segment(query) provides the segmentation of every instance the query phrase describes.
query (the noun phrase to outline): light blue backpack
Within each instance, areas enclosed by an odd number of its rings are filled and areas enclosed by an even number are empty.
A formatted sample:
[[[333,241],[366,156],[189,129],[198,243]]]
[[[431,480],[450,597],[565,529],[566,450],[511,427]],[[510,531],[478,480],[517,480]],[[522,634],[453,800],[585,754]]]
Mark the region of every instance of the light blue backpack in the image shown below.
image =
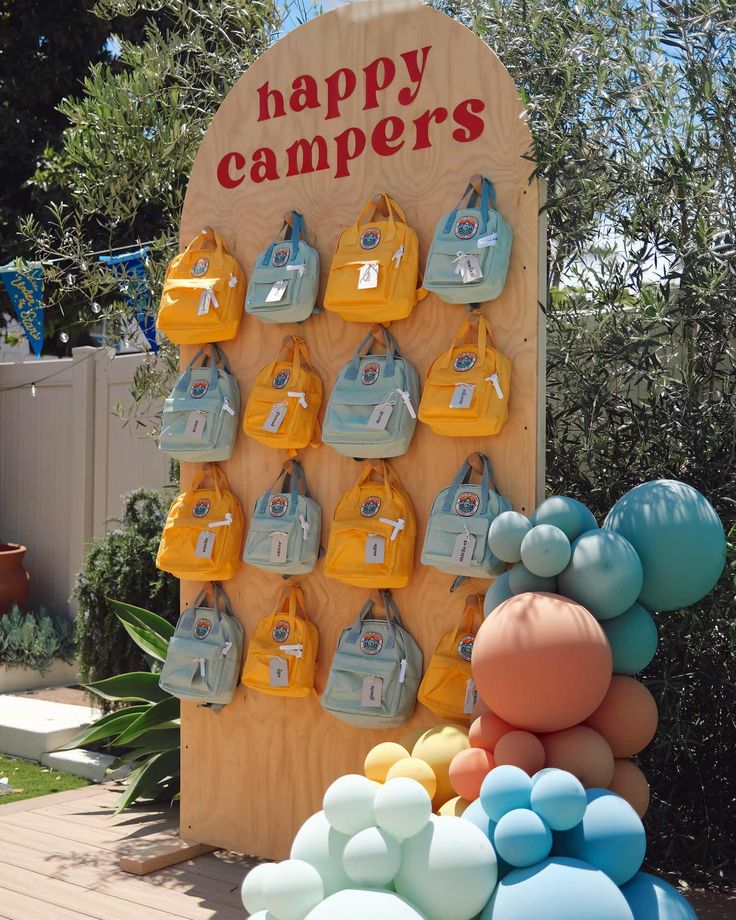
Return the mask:
[[[427,259],[423,286],[447,303],[476,304],[497,298],[503,290],[507,274],[512,240],[512,230],[495,208],[495,192],[491,181],[483,176],[479,207],[477,194],[470,182],[457,206],[442,218],[436,228]],[[461,206],[469,195],[466,207]]]
[[[388,458],[400,455],[407,451],[416,426],[416,411],[419,401],[419,386],[417,372],[403,357],[394,338],[383,325],[374,327],[358,347],[351,361],[342,368],[330,395],[322,431],[323,442],[328,444],[341,454],[356,458]],[[379,341],[382,334],[386,354],[373,353],[373,343]],[[367,354],[362,353],[368,344]]]
[[[262,323],[285,323],[302,322],[310,316],[315,306],[319,282],[319,253],[306,242],[306,228],[303,216],[293,210],[291,226],[285,221],[275,241],[258,256],[253,268],[247,290],[245,308],[246,313],[257,316]]]
[[[231,457],[238,428],[240,409],[240,393],[237,379],[232,375],[229,363],[223,351],[214,343],[200,349],[179,378],[171,394],[164,402],[159,448],[177,460],[191,462],[210,462],[227,460]]]
[[[202,705],[218,709],[232,700],[237,685],[243,646],[244,631],[240,622],[233,616],[227,596],[219,583],[212,583],[213,607],[207,606],[207,589],[203,589],[193,604],[181,614],[174,633],[169,642],[167,653],[158,682],[162,689],[180,699],[197,701]]]
[[[490,551],[487,539],[491,523],[501,513],[512,509],[511,502],[496,492],[491,463],[484,454],[476,453],[470,455],[460,468],[451,485],[440,491],[433,502],[427,526],[421,557],[422,563],[436,568],[442,572],[459,576],[489,579],[505,570],[505,564]],[[470,481],[474,470],[473,461],[482,466],[481,481],[478,485]]]
[[[311,572],[314,568],[320,552],[321,522],[321,508],[314,499],[309,496],[304,470],[297,460],[290,460],[285,463],[271,487],[256,500],[246,541],[243,560],[262,569],[286,576]]]
[[[413,713],[423,668],[422,652],[413,637],[402,627],[397,607],[389,591],[383,589],[380,594],[386,614],[385,620],[371,617],[374,605],[373,600],[368,600],[361,609],[352,626],[342,631],[331,667],[326,687],[321,697],[323,710],[356,727],[383,729],[403,724]]]

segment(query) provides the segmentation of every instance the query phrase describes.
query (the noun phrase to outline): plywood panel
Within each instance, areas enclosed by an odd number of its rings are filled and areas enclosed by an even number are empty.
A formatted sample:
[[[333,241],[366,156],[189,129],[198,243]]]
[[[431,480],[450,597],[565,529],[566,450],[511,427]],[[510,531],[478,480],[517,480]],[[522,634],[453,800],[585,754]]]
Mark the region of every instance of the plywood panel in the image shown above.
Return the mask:
[[[258,252],[274,238],[286,209],[301,210],[322,259],[322,291],[339,231],[354,221],[364,200],[384,189],[397,198],[420,237],[422,265],[436,222],[455,204],[472,173],[489,175],[497,187],[499,210],[511,224],[515,235],[509,276],[503,296],[484,306],[502,350],[512,361],[511,416],[503,432],[493,439],[440,439],[420,424],[409,452],[394,463],[418,513],[417,559],[430,503],[472,449],[487,451],[495,465],[499,487],[520,511],[531,512],[537,498],[539,460],[538,293],[538,189],[530,183],[529,136],[517,91],[499,59],[465,28],[431,8],[381,1],[346,6],[306,24],[277,43],[241,79],[216,114],[194,165],[180,226],[183,246],[207,224],[217,227],[249,273]],[[320,711],[318,699],[280,700],[239,689],[235,702],[218,715],[184,704],[182,836],[246,853],[284,858],[296,828],[319,806],[324,789],[336,776],[359,769],[366,752],[378,741],[401,736],[410,727],[437,721],[420,706],[410,726],[391,732],[352,729]],[[322,313],[301,326],[266,327],[245,316],[238,339],[224,345],[246,396],[259,368],[272,359],[287,331],[304,336],[328,392],[341,366],[349,359],[368,328]],[[428,656],[439,638],[461,615],[464,594],[484,589],[488,583],[468,582],[457,596],[447,593],[452,579],[418,564],[409,587],[395,593],[406,623]],[[316,572],[301,579],[310,613],[320,630],[318,690],[324,686],[339,629],[352,621],[367,592],[325,579],[320,562]],[[423,375],[432,359],[447,346],[466,315],[465,307],[446,305],[431,295],[406,319],[392,326],[404,353]],[[225,471],[246,512],[272,481],[285,456],[241,436]],[[359,465],[325,447],[301,452],[311,490],[323,506],[325,543],[334,506],[358,475]],[[282,579],[245,566],[226,587],[250,637],[259,619],[271,611]],[[326,137],[329,167],[289,177],[284,149],[297,139],[319,135]],[[373,108],[365,93],[365,68],[382,55],[394,62],[397,76]],[[355,93],[343,102],[336,117],[326,118],[326,79],[343,67],[357,74]],[[401,118],[404,144],[394,155],[381,156],[371,148],[371,137],[382,118]],[[291,82],[305,73],[316,78],[319,106],[296,113],[287,109]],[[469,98],[482,120],[480,136],[464,143],[452,113]],[[274,149],[279,177],[256,183],[248,174],[256,148]],[[259,120],[259,86],[284,92],[287,114]],[[342,170],[335,159],[340,137],[367,138],[365,151]],[[216,176],[224,155],[235,152],[229,162],[237,187],[224,188]],[[408,79],[412,61],[425,64],[419,89]],[[428,112],[434,112],[427,143],[418,130]],[[183,584],[183,601],[190,601],[200,586]],[[190,482],[193,468],[183,465],[183,484]]]

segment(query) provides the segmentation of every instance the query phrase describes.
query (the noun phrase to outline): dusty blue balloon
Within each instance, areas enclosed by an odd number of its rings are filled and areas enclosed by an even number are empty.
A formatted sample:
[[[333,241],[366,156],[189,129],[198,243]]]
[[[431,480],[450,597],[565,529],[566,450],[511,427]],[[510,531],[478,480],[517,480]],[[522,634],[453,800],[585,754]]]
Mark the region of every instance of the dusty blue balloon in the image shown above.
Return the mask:
[[[583,534],[573,542],[570,563],[558,577],[559,593],[578,602],[600,620],[613,618],[625,612],[636,600],[640,593],[643,580],[642,565],[634,548],[626,539],[611,531],[595,530]]]
[[[621,890],[636,920],[697,920],[697,915],[683,895],[668,883],[647,873],[637,873]]]
[[[636,602],[624,613],[612,619],[602,621],[601,625],[607,637],[611,647],[613,663],[613,672],[617,674],[633,675],[644,669],[653,659],[658,645],[658,633],[656,624],[651,614]]]
[[[705,497],[695,489],[681,482],[669,480],[657,480],[639,485],[627,493],[613,506],[604,523],[606,530],[620,534],[630,542],[641,558],[644,571],[643,585],[638,600],[647,610],[668,611],[694,604],[708,593],[718,581],[725,563],[726,542],[724,528],[715,510]]]
[[[483,832],[488,839],[492,841],[496,823],[488,816],[483,808],[480,798],[475,800],[466,808],[461,817],[471,822]]]
[[[556,526],[547,524],[540,524],[532,528],[523,539],[521,547],[521,558],[523,563],[532,574],[542,577],[553,577],[559,575],[568,564],[571,554],[570,542],[564,532]]]
[[[550,829],[541,817],[529,809],[519,808],[509,812],[500,819],[494,830],[493,844],[497,852],[506,862],[515,867],[528,867],[540,862],[549,856],[552,845],[552,834]]]
[[[490,818],[496,822],[511,810],[519,808],[529,808],[532,785],[530,777],[520,768],[510,765],[503,765],[495,768],[486,776],[482,783],[480,797],[483,809]]]
[[[513,596],[509,583],[509,572],[505,572],[494,579],[486,593],[484,603],[484,614],[486,617],[491,613],[504,601]]]
[[[488,532],[488,545],[493,553],[504,562],[513,563],[521,560],[521,546],[523,538],[531,529],[532,525],[528,518],[519,512],[509,511],[500,514],[493,521]]]
[[[557,527],[563,531],[569,540],[573,540],[585,532],[599,528],[593,513],[582,503],[576,499],[565,496],[551,496],[541,503],[532,516],[531,520],[534,525],[549,524]]]
[[[574,775],[564,770],[551,768],[544,771],[544,775],[537,774],[532,778],[531,807],[554,831],[564,831],[575,827],[583,818],[588,804],[584,787]]]
[[[558,580],[554,577],[540,577],[530,572],[522,562],[517,562],[509,572],[509,586],[513,593],[515,595],[527,592],[546,592],[555,593],[557,590]]]

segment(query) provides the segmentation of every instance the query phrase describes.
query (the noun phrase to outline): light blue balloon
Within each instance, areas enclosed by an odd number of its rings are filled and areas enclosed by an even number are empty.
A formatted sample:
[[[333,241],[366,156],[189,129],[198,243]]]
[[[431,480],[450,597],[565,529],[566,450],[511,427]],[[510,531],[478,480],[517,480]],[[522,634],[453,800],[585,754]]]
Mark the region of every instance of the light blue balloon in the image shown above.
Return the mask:
[[[612,619],[602,621],[601,625],[608,639],[612,652],[613,672],[617,674],[633,675],[644,669],[654,658],[658,643],[658,632],[656,624],[650,613],[636,602],[624,613]]]
[[[609,876],[616,885],[623,885],[636,875],[642,864],[646,850],[646,835],[642,822],[632,807],[623,799],[609,790],[589,789],[586,793],[588,804],[582,821],[571,830],[555,835],[555,852],[583,861],[599,869]]]
[[[369,920],[379,917],[383,920],[426,920],[425,915],[418,910],[408,901],[397,894],[385,889],[357,889],[353,888],[341,891],[332,895],[323,901],[306,916],[305,920]]]
[[[557,527],[563,531],[570,542],[586,531],[597,529],[599,525],[591,511],[581,502],[573,498],[565,496],[551,496],[541,503],[532,516],[531,520],[534,525],[549,524]]]
[[[649,610],[668,611],[694,604],[708,594],[720,577],[725,564],[726,540],[723,526],[714,508],[700,492],[682,482],[670,480],[655,480],[638,486],[627,493],[612,507],[603,526],[606,530],[620,534],[630,542],[641,558],[644,576],[638,601]]]
[[[553,577],[559,575],[568,564],[571,554],[570,542],[565,534],[560,528],[547,524],[541,524],[532,528],[522,541],[521,550],[521,558],[523,563],[532,574],[542,577]]]
[[[493,840],[493,834],[496,824],[486,813],[482,805],[481,798],[475,800],[466,808],[461,817],[471,822],[492,842]]]
[[[632,912],[620,890],[605,874],[578,860],[561,857],[547,859],[535,866],[513,870],[498,885],[495,893],[481,915],[481,920],[593,920],[634,920]]]
[[[504,562],[513,563],[521,560],[521,545],[525,535],[531,530],[532,525],[528,518],[519,512],[508,511],[502,513],[495,518],[491,524],[488,535],[488,545],[493,553]]]
[[[697,920],[697,915],[683,895],[668,883],[647,873],[639,872],[621,890],[636,920]]]
[[[538,771],[532,775],[531,780],[533,786],[545,775],[555,772],[559,768],[553,768],[544,768]]]
[[[531,808],[538,815],[555,831],[563,831],[572,829],[583,819],[587,806],[587,799],[584,787],[574,775],[566,771],[552,768],[547,771],[542,776],[536,775],[532,778],[533,786],[531,794]]]
[[[518,562],[512,568],[509,573],[509,586],[513,593],[515,595],[527,592],[542,592],[555,593],[557,590],[558,579],[554,577],[540,577],[530,572],[522,562]]]
[[[513,596],[509,583],[509,572],[504,572],[493,581],[486,593],[484,603],[484,616],[488,616],[503,602]]]
[[[498,822],[505,814],[514,809],[529,808],[532,786],[530,777],[521,769],[512,765],[501,765],[490,771],[483,781],[480,794],[480,801],[485,812],[492,820]]]
[[[620,535],[608,530],[598,530],[585,533],[573,541],[571,558],[567,567],[558,577],[559,593],[578,602],[600,620],[613,618],[625,612],[637,600],[643,581],[642,563],[632,545]]]
[[[549,856],[552,845],[552,834],[550,829],[541,817],[528,809],[521,808],[512,810],[503,816],[495,827],[493,841],[496,851],[506,862],[515,867],[527,867],[538,863]]]

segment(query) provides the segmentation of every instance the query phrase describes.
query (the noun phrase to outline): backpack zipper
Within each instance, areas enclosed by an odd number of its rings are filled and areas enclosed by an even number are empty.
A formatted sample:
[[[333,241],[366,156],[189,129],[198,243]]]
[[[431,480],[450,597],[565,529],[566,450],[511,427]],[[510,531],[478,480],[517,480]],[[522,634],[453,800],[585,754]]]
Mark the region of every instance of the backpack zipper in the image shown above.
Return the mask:
[[[404,244],[401,244],[392,257],[396,269],[398,269],[402,260],[405,250]]]
[[[303,644],[294,644],[290,645],[283,645],[279,646],[279,650],[298,659],[301,659],[303,655]]]
[[[401,684],[403,684],[405,680],[407,667],[407,659],[403,658],[400,663],[399,682]]]
[[[236,414],[230,403],[229,397],[225,396],[223,399],[223,404],[221,409],[221,413],[226,412],[232,416]]]
[[[306,393],[303,391],[288,391],[287,393],[288,397],[297,398],[301,407],[307,410],[308,404],[306,398]]]
[[[221,651],[220,658],[225,658],[228,653],[232,647],[233,642],[226,642]]]
[[[493,374],[486,378],[486,382],[487,381],[491,382],[494,388],[499,399],[504,399],[504,394],[500,385],[498,374],[494,372]]]
[[[226,512],[224,520],[220,521],[213,521],[208,524],[208,528],[213,528],[225,526],[229,526],[233,523],[233,518],[232,513]]]
[[[393,527],[393,530],[390,539],[392,542],[396,540],[400,531],[404,529],[406,523],[404,519],[399,518],[397,521],[381,517],[378,521]]]
[[[306,519],[304,515],[300,513],[299,516],[299,520],[300,526],[302,530],[303,535],[303,539],[305,542],[308,538],[308,533],[310,529],[311,525]]]

